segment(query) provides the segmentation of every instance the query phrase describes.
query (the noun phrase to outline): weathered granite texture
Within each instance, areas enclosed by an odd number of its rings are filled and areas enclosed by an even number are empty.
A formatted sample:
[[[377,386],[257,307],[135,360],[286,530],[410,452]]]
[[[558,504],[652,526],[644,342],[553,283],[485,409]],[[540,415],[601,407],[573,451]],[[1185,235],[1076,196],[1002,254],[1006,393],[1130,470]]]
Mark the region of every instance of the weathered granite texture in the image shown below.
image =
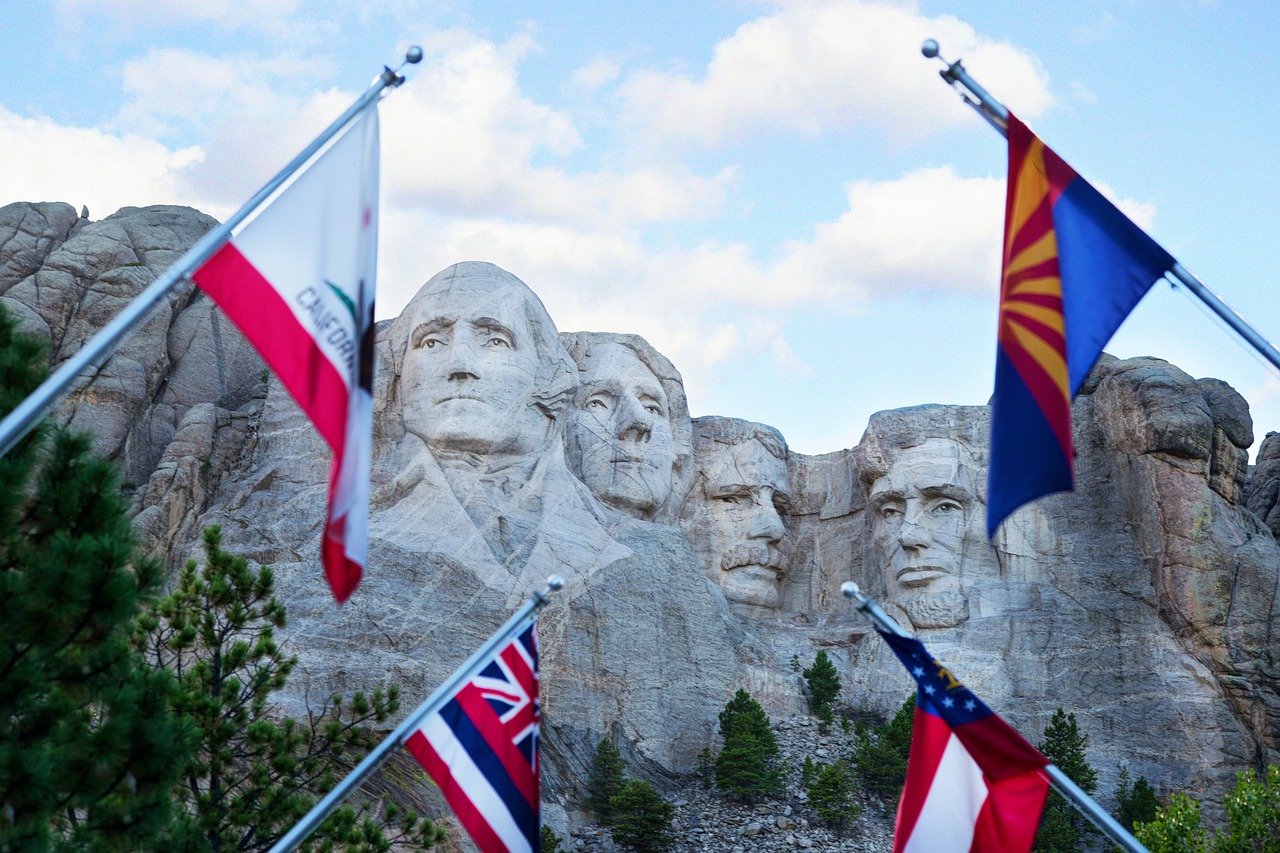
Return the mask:
[[[183,288],[59,413],[94,432],[100,449],[120,459],[138,489],[136,522],[152,548],[176,566],[197,551],[201,527],[221,522],[227,545],[255,562],[272,564],[290,614],[285,647],[302,660],[283,704],[294,710],[340,692],[398,681],[410,703],[428,693],[552,571],[569,581],[542,619],[546,800],[556,821],[576,813],[591,754],[600,737],[613,736],[636,771],[667,785],[692,770],[698,750],[714,744],[716,714],[737,687],[750,689],[776,719],[806,714],[802,680],[792,666],[827,648],[844,677],[843,705],[883,712],[897,708],[909,687],[907,676],[838,593],[840,582],[855,578],[1033,741],[1058,706],[1077,713],[1107,791],[1122,760],[1163,792],[1176,787],[1218,799],[1239,769],[1277,759],[1280,550],[1268,525],[1280,525],[1280,442],[1267,437],[1251,478],[1247,453],[1254,436],[1246,401],[1218,380],[1195,380],[1159,359],[1101,360],[1074,405],[1078,489],[1022,508],[989,543],[985,535],[986,407],[924,406],[876,414],[858,446],[817,456],[793,453],[773,428],[725,417],[690,418],[678,370],[644,341],[626,334],[580,332],[561,336],[532,291],[513,274],[470,262],[436,274],[396,320],[379,324],[370,556],[367,577],[346,607],[335,608],[317,565],[330,455],[304,416],[209,302]],[[63,205],[19,204],[0,209],[0,299],[50,340],[60,361],[212,223],[193,211],[171,208],[128,209],[95,224]]]
[[[188,208],[168,207],[126,208],[98,222],[79,217],[69,205],[15,203],[0,208],[0,302],[21,320],[23,328],[49,340],[52,364],[61,364],[210,228],[215,220]],[[147,482],[192,406],[212,405],[224,411],[237,409],[264,391],[263,365],[241,335],[208,299],[187,283],[174,289],[140,328],[122,341],[112,356],[90,374],[92,380],[60,404],[54,417],[93,434],[95,451],[120,462],[125,483],[137,485]]]

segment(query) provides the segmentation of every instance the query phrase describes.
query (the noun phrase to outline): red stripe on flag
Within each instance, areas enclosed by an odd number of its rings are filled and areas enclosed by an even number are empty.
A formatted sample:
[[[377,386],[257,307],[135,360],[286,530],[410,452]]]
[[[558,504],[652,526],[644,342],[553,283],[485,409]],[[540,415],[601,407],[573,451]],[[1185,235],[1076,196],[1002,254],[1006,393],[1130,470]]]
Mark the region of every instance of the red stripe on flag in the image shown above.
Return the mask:
[[[903,849],[911,835],[926,801],[936,773],[952,731],[944,720],[917,707],[914,712],[913,723],[913,733],[908,762],[907,776],[896,817],[894,836],[894,852],[898,853]]]
[[[316,344],[311,334],[303,328],[278,291],[232,243],[228,241],[193,274],[192,278],[225,312],[276,374],[336,454],[345,442],[349,390],[337,370]]]
[[[1000,782],[1030,771],[1042,769],[1049,760],[997,715],[993,714],[979,720],[957,727],[955,733],[987,777],[994,782]]]
[[[485,740],[524,799],[537,810],[539,793],[537,783],[531,767],[513,741],[513,735],[525,727],[516,728],[517,723],[514,719],[511,724],[504,724],[473,682],[458,690],[456,699],[472,723]],[[528,708],[532,713],[532,702]]]
[[[346,554],[346,515],[328,521],[322,545],[322,565],[333,594],[338,603],[344,603],[356,589],[362,577],[363,568],[360,564],[349,559]],[[331,477],[328,502],[328,506],[332,507],[340,469],[340,460],[336,460]]]
[[[1029,850],[1034,842],[1049,785],[1048,781],[1042,772],[1037,770],[1007,779],[999,783],[993,783],[988,779],[988,795],[978,816],[971,851],[978,853],[989,851],[1012,851]]]
[[[450,807],[476,844],[485,853],[506,853],[510,850],[505,843],[494,831],[485,817],[481,814],[465,791],[455,782],[449,765],[438,753],[422,731],[418,730],[413,733],[405,743],[405,747],[418,761],[434,780],[448,780],[441,787],[441,791]]]

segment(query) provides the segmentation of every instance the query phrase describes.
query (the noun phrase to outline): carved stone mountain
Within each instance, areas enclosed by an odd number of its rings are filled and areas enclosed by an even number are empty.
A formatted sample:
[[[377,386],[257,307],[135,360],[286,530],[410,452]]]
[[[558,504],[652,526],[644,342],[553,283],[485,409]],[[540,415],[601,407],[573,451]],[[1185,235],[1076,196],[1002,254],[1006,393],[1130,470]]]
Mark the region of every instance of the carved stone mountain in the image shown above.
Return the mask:
[[[1276,759],[1280,721],[1277,594],[1280,589],[1280,440],[1269,434],[1250,473],[1253,431],[1246,402],[1222,381],[1193,379],[1162,360],[1102,358],[1074,404],[1077,489],[1022,508],[989,543],[984,534],[987,408],[931,405],[876,414],[858,446],[814,457],[793,452],[773,428],[725,417],[690,418],[678,369],[635,335],[558,331],[533,292],[510,271],[468,262],[435,274],[398,318],[378,325],[369,571],[348,605],[336,608],[317,566],[330,455],[310,424],[225,318],[189,287],[180,289],[57,414],[94,434],[98,450],[120,461],[136,490],[136,523],[149,547],[175,567],[197,552],[202,527],[220,522],[227,547],[274,570],[291,619],[284,641],[301,662],[281,703],[292,712],[341,692],[397,682],[410,705],[429,693],[552,571],[569,580],[542,618],[545,799],[554,822],[577,813],[592,753],[601,737],[613,737],[634,770],[664,784],[692,771],[701,748],[715,746],[716,715],[737,687],[750,690],[775,718],[807,714],[802,680],[791,665],[826,648],[843,676],[842,705],[884,713],[897,708],[910,687],[908,676],[838,592],[850,578],[872,592],[985,700],[1034,741],[1058,706],[1077,713],[1107,793],[1122,762],[1156,786],[1220,798],[1238,770]],[[183,208],[129,208],[96,223],[57,203],[0,207],[0,301],[51,342],[54,362],[64,360],[213,222]]]

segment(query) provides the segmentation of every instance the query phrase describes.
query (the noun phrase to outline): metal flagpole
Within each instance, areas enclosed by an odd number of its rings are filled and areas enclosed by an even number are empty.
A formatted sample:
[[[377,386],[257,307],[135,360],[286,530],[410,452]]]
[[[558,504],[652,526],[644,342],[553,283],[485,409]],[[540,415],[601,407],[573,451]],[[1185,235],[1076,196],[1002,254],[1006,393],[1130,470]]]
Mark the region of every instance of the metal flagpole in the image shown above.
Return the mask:
[[[1100,831],[1118,846],[1129,853],[1150,853],[1145,847],[1054,764],[1050,763],[1044,767],[1044,771],[1055,788]],[[863,594],[857,584],[851,581],[843,584],[841,590],[845,597],[855,600],[857,609],[866,615],[879,630],[902,637],[911,637],[878,604],[875,600]]]
[[[462,683],[473,676],[480,663],[522,631],[550,601],[550,595],[564,586],[561,576],[553,575],[547,579],[545,590],[534,592],[532,598],[503,625],[500,629],[444,682],[411,714],[320,801],[284,836],[270,849],[269,853],[286,853],[295,849],[348,796],[421,726],[424,720],[439,709]]]
[[[1165,275],[1171,275],[1204,303],[1217,316],[1236,332],[1276,369],[1280,371],[1280,351],[1251,326],[1236,312],[1177,261]],[[1008,110],[970,77],[960,61],[949,63],[939,56],[939,46],[936,40],[928,39],[922,44],[921,53],[928,58],[937,58],[948,66],[938,74],[950,85],[964,87],[968,92],[958,89],[963,100],[1003,135],[1007,136]]]
[[[252,213],[333,137],[380,97],[384,90],[398,87],[406,79],[398,73],[406,65],[420,62],[423,55],[421,48],[414,46],[406,50],[405,61],[394,71],[387,66],[370,86],[350,107],[224,223],[208,233],[145,289],[128,305],[0,422],[0,456],[4,455],[29,432],[86,369],[99,365],[111,355],[122,338],[145,320],[171,289],[193,270],[215,253],[230,237],[233,229]]]

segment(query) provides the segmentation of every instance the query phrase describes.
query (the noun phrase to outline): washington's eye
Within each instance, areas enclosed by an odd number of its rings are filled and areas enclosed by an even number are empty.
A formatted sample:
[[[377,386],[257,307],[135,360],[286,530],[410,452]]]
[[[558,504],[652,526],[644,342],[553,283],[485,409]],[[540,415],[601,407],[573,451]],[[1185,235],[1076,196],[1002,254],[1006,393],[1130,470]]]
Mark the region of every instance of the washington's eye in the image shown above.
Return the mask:
[[[646,411],[656,415],[662,415],[664,414],[660,406],[653,404],[649,404],[644,407]]]
[[[495,335],[485,340],[485,345],[491,348],[511,348],[511,343],[505,337]]]
[[[427,335],[419,343],[420,348],[434,349],[438,346],[443,345],[444,341],[438,336],[432,335]]]

